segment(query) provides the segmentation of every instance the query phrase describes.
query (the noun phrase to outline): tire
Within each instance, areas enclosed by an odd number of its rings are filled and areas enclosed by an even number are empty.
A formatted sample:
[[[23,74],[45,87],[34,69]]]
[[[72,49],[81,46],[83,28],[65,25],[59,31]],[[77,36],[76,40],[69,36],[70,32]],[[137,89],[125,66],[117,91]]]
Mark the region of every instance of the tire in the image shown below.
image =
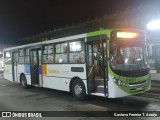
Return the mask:
[[[27,81],[25,75],[21,75],[20,78],[20,82],[22,87],[26,89],[27,87],[28,89]]]
[[[73,82],[72,87],[72,93],[75,98],[82,101],[83,100],[85,100],[86,96],[86,91],[85,86],[82,80],[78,79],[77,79]]]

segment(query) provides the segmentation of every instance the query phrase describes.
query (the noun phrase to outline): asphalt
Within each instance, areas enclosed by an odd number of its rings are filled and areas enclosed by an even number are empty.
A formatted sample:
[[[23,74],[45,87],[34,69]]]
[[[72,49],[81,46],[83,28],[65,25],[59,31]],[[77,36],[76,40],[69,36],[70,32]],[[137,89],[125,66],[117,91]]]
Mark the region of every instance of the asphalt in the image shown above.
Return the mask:
[[[85,101],[78,101],[74,98],[73,98],[71,94],[66,92],[48,89],[42,88],[37,88],[33,87],[29,89],[23,89],[20,85],[20,84],[3,79],[3,73],[0,73],[0,111],[74,111],[78,111],[78,114],[82,115],[84,117],[63,117],[45,118],[41,118],[45,120],[51,119],[60,120],[68,119],[66,120],[159,120],[160,118],[156,117],[139,117],[141,118],[133,117],[129,118],[117,117],[92,117],[85,113],[85,114],[81,111],[141,111],[139,112],[148,111],[160,111],[160,89],[159,91],[160,85],[158,80],[152,80],[152,89],[148,92],[133,96],[124,97],[124,98],[111,99],[107,99],[102,97],[88,96],[88,99]],[[25,119],[31,120],[37,118],[27,118]],[[23,119],[21,118],[13,118],[17,120]],[[60,112],[59,114],[63,114],[64,113]],[[6,120],[6,118],[3,119]],[[1,117],[0,120],[2,119]]]

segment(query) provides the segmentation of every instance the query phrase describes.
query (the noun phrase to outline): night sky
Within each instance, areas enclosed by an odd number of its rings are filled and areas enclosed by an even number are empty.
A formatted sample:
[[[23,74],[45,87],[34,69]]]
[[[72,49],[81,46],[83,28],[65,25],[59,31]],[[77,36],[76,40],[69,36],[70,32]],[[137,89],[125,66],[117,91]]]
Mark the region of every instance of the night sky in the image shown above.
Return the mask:
[[[41,33],[47,31],[51,29],[57,28],[61,26],[71,25],[75,23],[79,23],[81,21],[85,21],[88,19],[93,19],[96,17],[100,17],[106,14],[111,14],[116,11],[123,11],[128,8],[134,8],[138,6],[138,5],[149,4],[155,0],[84,0],[82,3],[82,0],[76,0],[72,1],[68,0],[0,0],[0,41],[8,41],[10,40],[15,41],[19,39]]]

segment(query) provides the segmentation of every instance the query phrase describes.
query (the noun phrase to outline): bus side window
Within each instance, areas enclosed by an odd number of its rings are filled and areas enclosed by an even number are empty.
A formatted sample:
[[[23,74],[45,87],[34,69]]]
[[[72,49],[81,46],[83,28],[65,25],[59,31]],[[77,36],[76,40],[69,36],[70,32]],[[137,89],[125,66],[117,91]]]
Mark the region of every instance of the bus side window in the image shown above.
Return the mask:
[[[5,64],[11,64],[11,52],[10,51],[6,51],[5,53],[5,57],[4,55],[5,59],[4,60]]]
[[[29,49],[25,49],[25,63],[29,63],[28,64],[30,63],[29,56]]]
[[[20,49],[19,52],[19,59],[18,60],[20,64],[23,64],[24,62],[24,49]]]
[[[67,63],[68,61],[68,54],[67,47],[67,43],[59,43],[61,44],[56,44],[55,47],[55,63]]]
[[[54,50],[53,45],[47,45],[43,46],[43,59],[42,57],[43,63],[54,63],[54,58],[53,60],[54,56]]]
[[[85,58],[84,55],[85,57],[84,52],[84,42],[82,41],[73,41],[75,42],[70,42],[69,45],[69,63],[84,63]]]

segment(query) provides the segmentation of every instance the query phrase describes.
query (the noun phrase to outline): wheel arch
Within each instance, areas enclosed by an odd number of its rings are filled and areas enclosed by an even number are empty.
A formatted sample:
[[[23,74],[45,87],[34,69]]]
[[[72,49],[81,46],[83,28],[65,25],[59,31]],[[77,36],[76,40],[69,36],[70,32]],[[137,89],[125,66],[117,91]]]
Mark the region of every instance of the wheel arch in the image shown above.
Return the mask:
[[[72,85],[76,79],[78,79],[82,81],[85,87],[86,88],[86,85],[85,84],[81,78],[77,76],[76,76],[72,78],[69,85],[69,91],[72,92]],[[87,92],[87,88],[86,90],[86,94]]]
[[[19,77],[19,83],[21,83],[21,77],[24,76],[25,76],[26,79],[26,77],[24,73],[22,72]]]
[[[21,83],[21,77],[24,76],[27,82],[28,85],[28,83],[27,78],[25,74],[22,72],[19,77],[19,83]]]

